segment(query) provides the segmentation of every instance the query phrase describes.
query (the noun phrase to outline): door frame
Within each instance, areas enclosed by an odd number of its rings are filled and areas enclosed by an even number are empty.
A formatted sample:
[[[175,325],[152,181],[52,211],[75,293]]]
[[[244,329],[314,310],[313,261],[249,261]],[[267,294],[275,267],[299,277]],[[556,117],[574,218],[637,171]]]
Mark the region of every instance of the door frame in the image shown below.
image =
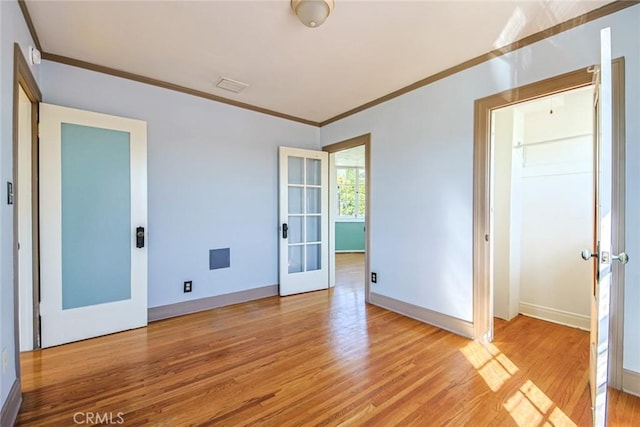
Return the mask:
[[[592,84],[592,66],[519,87],[507,90],[475,101],[474,110],[474,142],[473,267],[473,322],[475,339],[491,341],[493,337],[493,290],[489,279],[490,261],[489,239],[491,231],[489,225],[490,218],[489,203],[490,181],[492,173],[490,159],[491,148],[490,125],[492,110]],[[612,61],[613,95],[613,154],[614,168],[612,201],[614,216],[612,238],[613,247],[619,252],[624,248],[625,171],[625,141],[624,58],[617,58]],[[611,304],[609,375],[609,384],[616,389],[622,389],[623,366],[622,361],[623,332],[624,274],[623,266],[615,264],[614,269],[616,273],[612,283]]]
[[[371,158],[370,154],[371,138],[371,133],[368,133],[338,142],[323,146],[322,150],[329,153],[329,170],[332,171],[332,158],[331,154],[337,152],[364,145],[365,151],[365,256],[364,297],[365,303],[370,303],[370,255],[371,247],[370,243],[371,193]],[[330,231],[329,236],[330,266],[329,273],[330,283],[335,284],[335,231]],[[335,214],[331,208],[333,205],[330,201],[329,223],[331,227]],[[335,196],[335,189],[330,186],[329,191],[330,200]]]
[[[32,186],[31,190],[32,206],[32,252],[33,296],[33,345],[34,349],[40,348],[39,295],[39,281],[40,277],[39,262],[39,224],[38,145],[38,129],[39,103],[42,99],[42,95],[27,63],[18,44],[14,43],[13,115],[12,178],[14,185],[13,223],[13,253],[14,289],[13,302],[14,320],[15,362],[16,378],[20,380],[20,330],[19,321],[20,309],[19,298],[20,290],[19,267],[18,236],[19,218],[17,201],[20,196],[18,177],[19,117],[19,88],[24,91],[31,103],[31,170]]]

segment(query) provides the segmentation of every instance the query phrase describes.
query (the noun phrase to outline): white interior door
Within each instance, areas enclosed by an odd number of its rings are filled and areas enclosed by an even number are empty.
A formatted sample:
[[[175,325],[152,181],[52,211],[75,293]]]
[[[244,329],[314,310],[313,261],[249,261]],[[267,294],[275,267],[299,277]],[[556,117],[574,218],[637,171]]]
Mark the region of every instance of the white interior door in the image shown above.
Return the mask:
[[[42,348],[147,325],[147,250],[144,242],[147,218],[146,122],[46,104],[40,104],[40,201],[41,301],[40,306]]]
[[[594,283],[591,298],[590,365],[590,384],[593,415],[593,425],[598,426],[606,426],[607,412],[607,385],[608,371],[610,289],[612,281],[612,273],[611,262],[616,261],[625,263],[629,260],[624,252],[618,255],[612,254],[612,199],[613,131],[611,53],[611,41],[610,28],[601,30],[601,55],[600,66],[596,69],[594,98],[595,118],[594,170],[595,188],[595,248],[583,252],[583,258],[594,260]]]
[[[324,152],[285,147],[279,147],[279,214],[280,218],[279,239],[279,288],[281,296],[329,288],[328,215],[328,154]]]

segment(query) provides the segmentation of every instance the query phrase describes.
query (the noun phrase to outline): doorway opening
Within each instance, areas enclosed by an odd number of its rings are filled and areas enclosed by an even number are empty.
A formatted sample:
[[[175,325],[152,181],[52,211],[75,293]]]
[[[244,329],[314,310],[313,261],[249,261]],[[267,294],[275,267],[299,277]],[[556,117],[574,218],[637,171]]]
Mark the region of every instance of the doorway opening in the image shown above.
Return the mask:
[[[474,338],[491,342],[494,332],[494,289],[491,279],[493,270],[492,250],[496,248],[493,242],[492,216],[490,210],[492,200],[490,191],[492,174],[491,149],[492,113],[504,107],[555,95],[579,88],[592,87],[594,77],[593,68],[585,68],[476,100],[475,105],[474,170],[474,303]],[[611,221],[612,227],[611,242],[614,249],[621,252],[624,247],[624,201],[625,185],[624,123],[624,57],[612,60],[612,161],[612,212]],[[624,267],[616,263],[611,266],[612,273],[610,298],[609,349],[609,385],[620,390],[623,386],[622,343],[623,329]],[[507,317],[520,310],[518,297],[508,309]],[[548,250],[546,245],[538,251]],[[579,260],[579,251],[575,255]]]
[[[323,147],[323,151],[329,152],[329,215],[330,245],[330,286],[355,295],[363,295],[365,302],[369,302],[369,263],[370,177],[370,165],[369,156],[370,134],[367,134]]]
[[[491,114],[490,243],[490,278],[493,291],[494,317],[509,321],[519,314],[588,331],[590,327],[590,291],[594,279],[592,263],[585,262],[578,255],[582,249],[591,247],[594,239],[593,114],[593,87],[591,85],[492,110]]]
[[[18,136],[18,148],[17,152],[18,162],[17,179],[15,183],[16,193],[15,199],[18,228],[18,269],[17,273],[19,285],[19,308],[20,352],[29,351],[38,348],[37,336],[33,317],[34,309],[33,233],[34,219],[33,215],[32,180],[32,128],[31,123],[32,105],[23,87],[19,85]]]
[[[39,197],[38,174],[38,106],[42,96],[19,46],[15,43],[14,49],[13,116],[13,186],[14,196],[13,235],[14,303],[15,361],[17,378],[20,378],[19,352],[40,348],[39,283],[40,276],[39,263]]]

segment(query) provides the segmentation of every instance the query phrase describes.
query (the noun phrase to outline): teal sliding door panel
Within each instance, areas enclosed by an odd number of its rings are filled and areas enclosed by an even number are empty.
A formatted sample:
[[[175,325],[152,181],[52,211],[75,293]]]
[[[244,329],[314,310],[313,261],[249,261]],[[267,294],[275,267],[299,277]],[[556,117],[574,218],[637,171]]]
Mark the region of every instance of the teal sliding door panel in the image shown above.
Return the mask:
[[[365,241],[364,222],[336,222],[335,227],[335,251],[365,251]]]
[[[61,162],[62,258],[62,309],[69,309],[124,300],[131,298],[131,249],[132,245],[130,171],[130,134],[126,132],[62,123]]]

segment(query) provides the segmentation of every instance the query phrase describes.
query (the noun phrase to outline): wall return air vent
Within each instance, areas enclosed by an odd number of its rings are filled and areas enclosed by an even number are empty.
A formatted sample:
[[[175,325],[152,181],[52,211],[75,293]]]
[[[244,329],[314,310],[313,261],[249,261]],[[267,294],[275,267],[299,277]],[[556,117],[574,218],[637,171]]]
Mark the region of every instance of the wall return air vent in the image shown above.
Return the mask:
[[[236,93],[239,93],[245,89],[249,86],[248,84],[224,77],[223,76],[216,85],[216,87],[229,91]]]

